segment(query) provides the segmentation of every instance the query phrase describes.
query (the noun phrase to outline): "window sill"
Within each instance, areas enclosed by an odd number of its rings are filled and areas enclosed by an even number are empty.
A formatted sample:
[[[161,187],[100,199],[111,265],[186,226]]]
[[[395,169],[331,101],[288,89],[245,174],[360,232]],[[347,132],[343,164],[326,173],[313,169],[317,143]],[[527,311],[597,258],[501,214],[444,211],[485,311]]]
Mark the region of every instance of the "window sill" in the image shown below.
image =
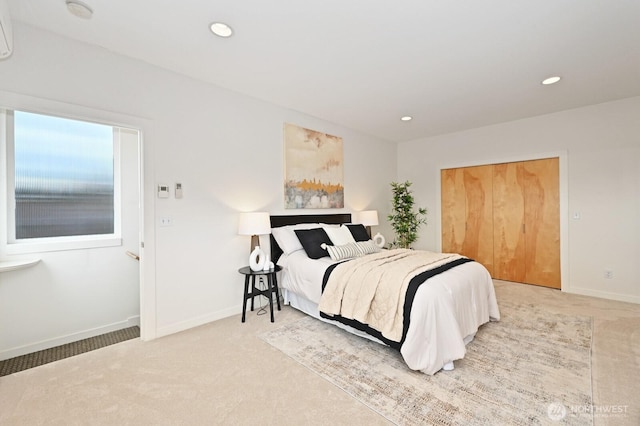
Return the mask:
[[[40,258],[31,258],[29,259],[15,259],[11,260],[7,259],[0,259],[0,272],[6,272],[30,267],[35,265],[40,262]]]
[[[122,239],[111,236],[108,237],[76,238],[66,240],[61,238],[56,241],[15,243],[7,244],[6,249],[7,254],[29,254],[56,251],[61,251],[110,247],[118,246],[122,245]]]

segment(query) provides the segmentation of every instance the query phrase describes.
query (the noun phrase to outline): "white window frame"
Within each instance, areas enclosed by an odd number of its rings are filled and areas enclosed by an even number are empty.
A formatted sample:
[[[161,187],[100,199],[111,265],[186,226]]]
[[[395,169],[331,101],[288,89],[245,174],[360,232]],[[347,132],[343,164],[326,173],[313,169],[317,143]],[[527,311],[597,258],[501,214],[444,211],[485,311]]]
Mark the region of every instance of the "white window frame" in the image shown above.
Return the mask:
[[[108,123],[102,123],[98,121],[60,115],[27,110],[19,108],[0,108],[0,164],[5,165],[0,170],[6,171],[0,178],[0,200],[4,202],[0,204],[5,217],[4,223],[6,232],[1,233],[6,237],[0,243],[5,246],[7,254],[24,254],[44,252],[109,247],[122,246],[121,231],[121,188],[120,141],[118,127]],[[113,128],[114,186],[114,233],[110,234],[36,238],[16,240],[15,235],[15,167],[13,138],[14,134],[13,111],[15,110],[85,122],[104,124]],[[0,225],[0,231],[4,228]]]

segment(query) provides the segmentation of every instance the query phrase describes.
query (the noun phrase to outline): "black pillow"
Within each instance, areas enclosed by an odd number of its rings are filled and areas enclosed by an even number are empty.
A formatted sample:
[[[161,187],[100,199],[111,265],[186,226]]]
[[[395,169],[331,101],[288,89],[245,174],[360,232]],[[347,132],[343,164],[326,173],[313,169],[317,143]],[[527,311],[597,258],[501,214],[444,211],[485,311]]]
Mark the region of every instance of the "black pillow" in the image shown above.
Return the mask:
[[[364,225],[360,224],[346,224],[346,225],[349,229],[356,242],[367,241],[371,239]]]
[[[315,228],[313,229],[306,229],[294,230],[308,257],[312,259],[318,259],[329,255],[326,249],[323,249],[320,245],[324,243],[331,246],[333,244],[323,228]]]

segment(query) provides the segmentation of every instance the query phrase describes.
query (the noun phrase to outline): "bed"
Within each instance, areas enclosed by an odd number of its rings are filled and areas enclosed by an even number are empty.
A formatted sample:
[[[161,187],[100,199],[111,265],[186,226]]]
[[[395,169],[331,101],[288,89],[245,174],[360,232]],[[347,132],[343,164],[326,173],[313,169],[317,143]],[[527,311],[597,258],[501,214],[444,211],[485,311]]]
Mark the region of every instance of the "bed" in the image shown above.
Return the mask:
[[[307,252],[308,240],[303,248],[300,239],[304,241],[309,233],[317,235],[318,228],[322,228],[333,236],[343,232],[346,226],[356,235],[357,225],[351,225],[351,214],[339,214],[271,216],[271,259],[283,268],[278,281],[281,287],[285,303],[320,320],[331,323],[352,333],[397,348],[409,368],[431,375],[441,370],[453,370],[455,361],[464,358],[467,344],[472,341],[480,326],[492,320],[496,321],[501,318],[490,273],[480,264],[455,254],[438,254],[416,250],[377,250],[352,258],[347,256],[343,259],[332,250],[331,257]],[[437,267],[425,267],[410,282],[407,278],[403,293],[404,312],[401,308],[400,329],[394,328],[395,337],[390,337],[389,330],[383,332],[367,323],[355,320],[351,316],[332,311],[330,299],[336,297],[335,289],[340,276],[358,275],[347,271],[365,264],[389,263],[388,259],[406,258],[416,256],[416,262],[423,258],[438,257]],[[348,246],[333,245],[332,240],[322,248],[326,250]],[[365,236],[360,235],[360,244],[370,247],[372,242],[365,242]],[[333,301],[339,306],[347,301]],[[366,276],[377,269],[371,269]],[[382,273],[378,276],[394,274]],[[313,239],[314,246],[319,242]]]

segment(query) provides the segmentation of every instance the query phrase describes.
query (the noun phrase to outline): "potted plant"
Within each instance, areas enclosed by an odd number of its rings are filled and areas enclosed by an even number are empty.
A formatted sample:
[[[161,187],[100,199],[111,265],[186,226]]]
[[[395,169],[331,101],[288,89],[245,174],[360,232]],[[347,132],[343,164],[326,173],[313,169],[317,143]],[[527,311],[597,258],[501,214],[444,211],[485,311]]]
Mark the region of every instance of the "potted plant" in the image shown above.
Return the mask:
[[[411,244],[416,241],[418,228],[423,224],[427,223],[426,218],[427,210],[424,208],[418,208],[417,212],[413,210],[415,201],[410,188],[411,182],[407,181],[403,183],[391,182],[393,196],[392,203],[392,213],[388,217],[396,235],[396,239],[391,243],[391,247],[406,248],[411,248]]]

